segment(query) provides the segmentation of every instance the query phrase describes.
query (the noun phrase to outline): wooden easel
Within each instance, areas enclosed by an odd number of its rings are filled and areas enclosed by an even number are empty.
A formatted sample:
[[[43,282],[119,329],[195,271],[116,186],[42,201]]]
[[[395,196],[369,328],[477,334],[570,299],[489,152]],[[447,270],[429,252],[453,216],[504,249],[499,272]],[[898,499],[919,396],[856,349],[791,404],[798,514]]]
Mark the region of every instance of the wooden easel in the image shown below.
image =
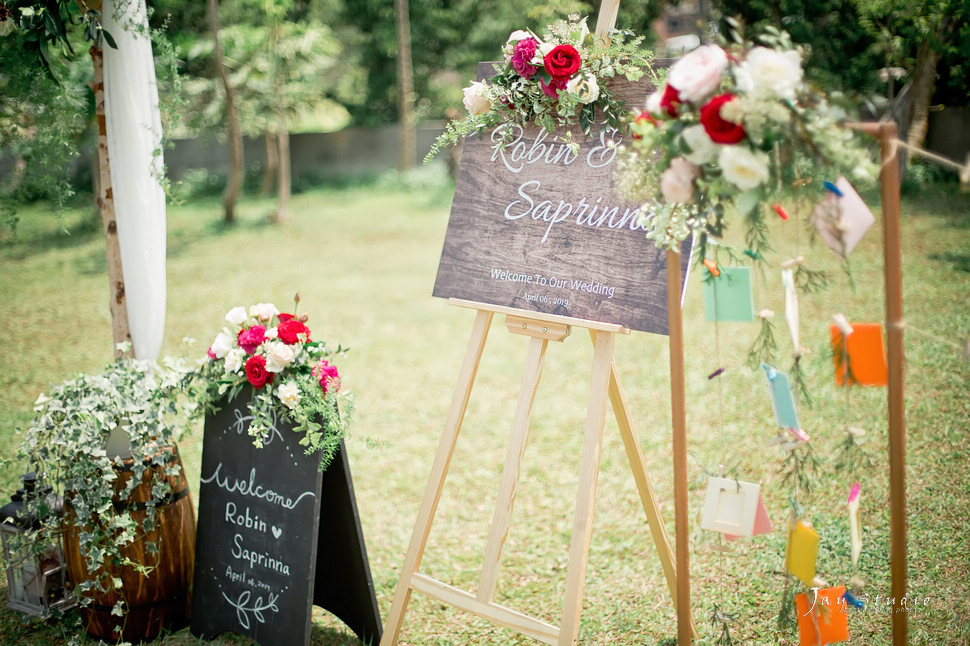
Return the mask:
[[[452,299],[453,304],[477,309],[477,314],[432,470],[415,525],[396,592],[386,624],[381,646],[397,644],[412,589],[548,644],[567,646],[577,643],[607,400],[611,403],[668,585],[677,606],[677,590],[686,584],[686,576],[678,587],[675,561],[614,360],[614,335],[630,333],[622,326]],[[594,343],[594,354],[575,516],[570,547],[561,626],[557,627],[493,602],[496,590],[503,545],[509,531],[513,504],[545,352],[549,341],[563,341],[574,327],[587,328]],[[420,573],[419,568],[494,313],[504,315],[509,332],[531,338],[494,514],[487,543],[483,569],[476,594],[469,593]],[[681,616],[686,616],[691,637],[697,632],[689,615],[689,597]],[[678,304],[676,316],[680,318],[679,289],[673,299]],[[679,277],[679,261],[673,273]]]

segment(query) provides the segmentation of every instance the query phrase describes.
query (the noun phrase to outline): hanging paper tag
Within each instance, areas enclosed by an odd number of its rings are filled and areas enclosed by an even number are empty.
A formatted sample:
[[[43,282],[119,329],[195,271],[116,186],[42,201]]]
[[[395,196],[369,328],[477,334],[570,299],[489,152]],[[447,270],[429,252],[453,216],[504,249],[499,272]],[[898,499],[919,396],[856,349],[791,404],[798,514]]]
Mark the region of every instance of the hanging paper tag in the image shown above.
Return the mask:
[[[728,479],[711,477],[709,479],[701,525],[703,529],[724,532],[729,539],[763,534],[774,531],[760,492],[760,485]]]
[[[844,258],[851,252],[875,221],[875,217],[859,195],[844,177],[839,177],[833,186],[813,212],[811,218],[821,237],[833,250]]]
[[[798,418],[794,397],[792,393],[788,376],[768,364],[761,364],[765,371],[769,386],[773,411],[778,425],[785,428],[800,429],[801,425]]]

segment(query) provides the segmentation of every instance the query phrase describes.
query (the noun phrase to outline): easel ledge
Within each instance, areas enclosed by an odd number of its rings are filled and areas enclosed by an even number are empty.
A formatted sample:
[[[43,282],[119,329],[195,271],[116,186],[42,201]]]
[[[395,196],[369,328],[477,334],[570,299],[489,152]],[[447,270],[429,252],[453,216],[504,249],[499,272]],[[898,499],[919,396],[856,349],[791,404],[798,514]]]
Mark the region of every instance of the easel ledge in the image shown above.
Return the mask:
[[[631,329],[618,324],[605,323],[565,316],[528,311],[502,306],[482,303],[460,299],[450,298],[449,303],[456,306],[487,311],[508,316],[531,319],[537,321],[569,326],[581,327],[592,330],[630,335]]]

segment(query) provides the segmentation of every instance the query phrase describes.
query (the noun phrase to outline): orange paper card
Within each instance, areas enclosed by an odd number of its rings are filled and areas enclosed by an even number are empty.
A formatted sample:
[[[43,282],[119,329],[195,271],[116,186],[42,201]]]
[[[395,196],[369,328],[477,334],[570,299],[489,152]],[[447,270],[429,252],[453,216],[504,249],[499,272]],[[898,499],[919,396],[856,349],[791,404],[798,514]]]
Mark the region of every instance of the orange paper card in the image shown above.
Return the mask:
[[[817,590],[814,606],[808,595],[803,593],[796,595],[795,601],[799,630],[800,646],[824,646],[828,644],[849,641],[848,618],[844,596],[846,590],[845,586]]]
[[[860,385],[885,386],[888,382],[888,368],[884,350],[882,328],[879,323],[863,324],[852,324],[852,333],[845,336],[837,325],[830,326],[831,343],[835,367],[835,376],[837,385]]]

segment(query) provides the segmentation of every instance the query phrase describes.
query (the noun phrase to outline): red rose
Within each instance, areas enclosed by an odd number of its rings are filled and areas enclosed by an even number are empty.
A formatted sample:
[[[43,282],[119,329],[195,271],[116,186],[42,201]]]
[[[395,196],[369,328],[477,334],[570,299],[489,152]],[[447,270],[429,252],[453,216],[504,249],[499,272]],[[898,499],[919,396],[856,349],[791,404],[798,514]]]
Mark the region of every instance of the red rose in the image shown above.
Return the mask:
[[[295,315],[288,313],[281,313],[277,316],[280,323],[281,323],[296,319]]]
[[[266,358],[260,355],[253,355],[245,362],[245,369],[248,380],[254,388],[261,389],[268,384],[272,383],[274,374],[266,369]]]
[[[673,86],[667,84],[660,100],[660,108],[672,117],[676,117],[678,109],[682,102],[680,98],[679,93]]]
[[[253,354],[258,346],[262,344],[266,339],[265,333],[267,329],[262,325],[255,325],[251,327],[240,331],[237,336],[237,344],[249,354]]]
[[[310,331],[305,324],[295,319],[290,319],[280,323],[277,327],[278,337],[284,344],[291,345],[301,342],[307,342],[310,338]]]
[[[575,74],[581,68],[581,58],[577,50],[572,45],[558,45],[543,57],[544,69],[555,79],[567,79]]]
[[[700,122],[703,126],[707,134],[713,142],[720,144],[736,144],[743,140],[746,135],[742,125],[723,119],[720,113],[723,106],[736,98],[735,94],[723,94],[714,97],[700,109]]]

